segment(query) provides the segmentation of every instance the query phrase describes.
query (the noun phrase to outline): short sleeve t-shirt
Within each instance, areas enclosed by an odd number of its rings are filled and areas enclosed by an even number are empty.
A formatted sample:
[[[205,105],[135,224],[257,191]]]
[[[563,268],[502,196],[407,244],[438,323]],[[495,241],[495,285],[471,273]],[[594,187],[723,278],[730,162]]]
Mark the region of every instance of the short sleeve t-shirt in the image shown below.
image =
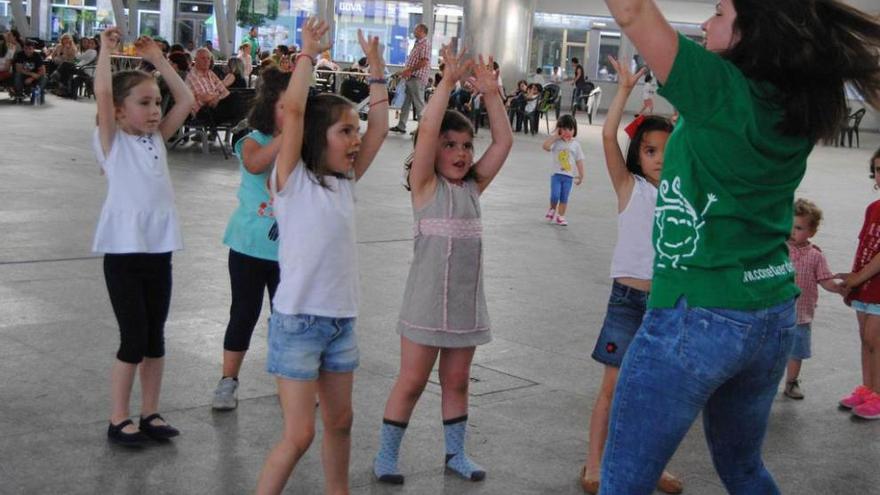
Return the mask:
[[[551,152],[554,158],[554,162],[551,170],[551,174],[560,174],[575,178],[578,174],[576,163],[584,159],[584,154],[580,145],[574,138],[570,141],[558,140],[551,147]]]
[[[686,297],[690,306],[750,310],[767,308],[799,295],[786,243],[792,226],[794,193],[805,172],[806,160],[813,146],[807,137],[782,136],[775,128],[785,115],[783,109],[776,105],[775,88],[768,84],[750,80],[732,63],[679,34],[679,49],[670,74],[659,91],[680,113],[680,119],[667,144],[655,215],[653,241],[655,249],[654,277],[649,306],[655,308],[672,308],[681,297]]]
[[[18,52],[17,52],[13,60],[13,64],[22,64],[25,70],[29,72],[34,72],[44,65],[42,56],[38,53],[34,51],[29,57],[23,50]]]
[[[230,218],[223,241],[232,250],[249,256],[272,261],[278,261],[278,231],[274,215],[273,203],[268,188],[269,171],[259,174],[252,174],[243,166],[242,147],[246,139],[252,139],[261,146],[267,146],[273,137],[258,131],[253,131],[235,144],[234,150],[240,161],[241,182],[237,193],[239,205]]]
[[[853,273],[860,271],[880,252],[880,199],[870,204],[866,210],[864,223],[859,236],[859,242],[852,268]],[[880,277],[875,276],[851,291],[847,297],[848,300],[855,300],[867,303],[880,304]]]

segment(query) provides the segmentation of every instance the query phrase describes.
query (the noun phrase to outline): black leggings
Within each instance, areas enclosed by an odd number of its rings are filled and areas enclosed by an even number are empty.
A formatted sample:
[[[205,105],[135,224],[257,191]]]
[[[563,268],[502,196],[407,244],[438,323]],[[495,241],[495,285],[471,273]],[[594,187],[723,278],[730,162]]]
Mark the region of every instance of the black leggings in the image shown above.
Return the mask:
[[[241,352],[248,350],[252,334],[261,312],[263,301],[264,290],[268,289],[270,300],[270,304],[279,283],[280,275],[278,262],[248,256],[230,249],[228,261],[228,266],[232,291],[232,300],[230,308],[230,317],[224,340],[224,349],[228,351]]]
[[[170,306],[172,279],[171,253],[152,254],[144,253],[131,253],[129,254],[105,254],[103,263],[105,279],[111,303],[119,325],[121,341],[117,356],[120,361],[133,364],[140,363],[144,357],[153,358],[160,358],[164,356],[164,327]]]

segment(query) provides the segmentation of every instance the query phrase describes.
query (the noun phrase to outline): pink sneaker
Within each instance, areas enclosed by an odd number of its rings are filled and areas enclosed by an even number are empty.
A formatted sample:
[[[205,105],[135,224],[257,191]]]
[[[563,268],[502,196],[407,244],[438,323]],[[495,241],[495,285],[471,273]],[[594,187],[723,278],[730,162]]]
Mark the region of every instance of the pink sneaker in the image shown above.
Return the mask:
[[[552,208],[547,211],[545,218],[548,222],[552,222],[554,220],[556,211]]]
[[[850,395],[840,400],[839,405],[846,409],[851,409],[864,403],[868,397],[872,395],[873,391],[863,385],[860,385],[853,390]]]
[[[863,403],[853,408],[853,414],[863,419],[880,419],[880,395],[873,393],[867,397]]]
[[[557,215],[555,221],[556,225],[561,226],[568,226],[568,223],[566,219],[562,216]]]

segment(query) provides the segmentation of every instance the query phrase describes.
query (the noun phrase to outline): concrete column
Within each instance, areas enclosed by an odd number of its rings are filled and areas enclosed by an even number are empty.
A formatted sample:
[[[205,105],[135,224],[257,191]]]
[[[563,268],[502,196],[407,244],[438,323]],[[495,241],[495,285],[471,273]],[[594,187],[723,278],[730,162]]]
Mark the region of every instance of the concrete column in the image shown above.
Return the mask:
[[[432,39],[434,35],[434,0],[423,0],[423,9],[422,22],[428,27],[429,31],[429,39]]]
[[[330,28],[327,35],[327,39],[331,42],[335,42],[335,32],[336,28],[335,15],[335,0],[316,0],[315,8],[316,16],[324,20],[328,23]]]
[[[174,0],[160,0],[160,35],[163,39],[168,40],[172,45],[175,41],[176,31],[175,29],[176,3]]]
[[[493,55],[501,68],[505,88],[510,89],[518,79],[525,79],[529,71],[529,63],[530,47],[536,0],[463,0],[464,43],[472,55],[482,54]]]

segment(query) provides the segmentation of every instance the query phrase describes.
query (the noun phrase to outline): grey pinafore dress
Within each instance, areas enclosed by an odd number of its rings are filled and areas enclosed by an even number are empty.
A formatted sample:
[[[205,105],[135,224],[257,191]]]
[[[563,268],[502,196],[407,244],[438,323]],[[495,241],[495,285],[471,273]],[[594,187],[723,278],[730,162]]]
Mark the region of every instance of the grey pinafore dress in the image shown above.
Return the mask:
[[[487,343],[491,340],[490,328],[482,276],[482,229],[480,217],[479,192],[473,179],[456,186],[439,175],[434,199],[419,211],[414,211],[414,256],[407,281],[397,331],[409,340],[422,345],[451,348],[470,347]]]

